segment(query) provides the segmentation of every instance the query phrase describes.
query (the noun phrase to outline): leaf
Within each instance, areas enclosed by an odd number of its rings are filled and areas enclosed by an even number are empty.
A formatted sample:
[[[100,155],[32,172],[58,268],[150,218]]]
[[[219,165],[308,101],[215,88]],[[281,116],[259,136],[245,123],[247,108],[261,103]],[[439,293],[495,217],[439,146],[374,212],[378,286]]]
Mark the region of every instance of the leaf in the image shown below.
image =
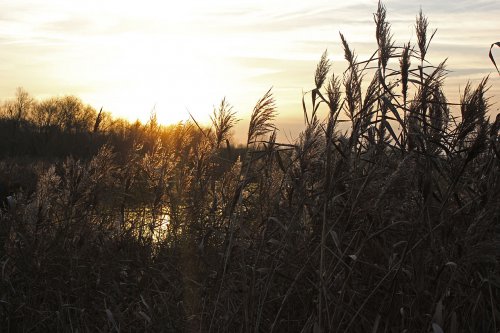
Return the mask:
[[[493,56],[492,51],[492,50],[495,45],[499,47],[500,47],[500,42],[495,42],[497,43],[493,43],[490,48],[489,53],[489,57],[492,62],[497,70],[500,76],[500,72],[499,68],[498,68]]]
[[[450,266],[456,268],[458,265],[454,262],[450,262],[452,261],[448,262],[444,265],[446,266]]]
[[[149,324],[151,325],[152,323],[152,321],[150,317],[145,313],[142,311],[140,311],[138,312],[141,317],[145,319],[148,323]]]
[[[452,312],[450,328],[450,333],[458,333],[458,324],[457,315],[455,311]]]
[[[397,144],[402,150],[403,148],[396,134],[390,125],[386,120],[383,120],[384,123],[387,130],[388,129],[390,133],[390,134],[393,138]]]
[[[149,311],[150,309],[150,307],[149,306],[142,295],[141,293],[140,297],[142,302],[146,307]]]
[[[322,332],[321,328],[317,322],[315,322],[313,328],[313,333],[320,333]]]
[[[436,333],[444,333],[443,329],[437,324],[436,323],[432,323],[433,332]]]
[[[314,110],[316,109],[315,105],[316,107],[316,99],[317,91],[318,90],[314,89],[313,88],[311,96],[312,100],[313,111]]]
[[[401,125],[404,129],[404,123],[399,114],[396,108],[386,96],[381,96],[381,98],[384,102],[385,105],[388,106],[388,107],[395,116],[397,120]]]
[[[304,97],[306,95],[304,94],[302,98],[302,104],[304,115],[304,117],[306,125],[309,125],[309,121],[307,113],[307,110]]]
[[[106,309],[106,313],[109,323],[110,321],[113,327],[116,331],[117,332],[119,332],[119,330],[116,322],[112,313],[109,309]]]
[[[276,153],[276,159],[280,168],[283,172],[286,172],[286,168],[285,168],[281,157],[278,151]]]
[[[407,244],[407,241],[400,241],[392,245],[392,248],[395,248],[401,245],[406,244]]]
[[[288,231],[288,228],[280,222],[277,218],[273,217],[269,217],[268,220],[271,221],[272,221],[278,224],[282,229],[286,231],[287,229]]]
[[[6,281],[4,280],[6,280],[5,276],[5,272],[6,266],[10,258],[7,258],[4,262],[2,266],[2,280]]]
[[[374,325],[372,329],[372,333],[376,333],[378,330],[378,328],[380,324],[381,316],[379,312],[376,317]]]
[[[443,308],[442,299],[438,301],[438,302],[436,305],[435,314],[434,312],[433,320],[438,326],[439,327],[443,325]]]
[[[340,253],[340,242],[338,236],[338,234],[334,231],[332,230],[330,233],[333,239],[335,245],[339,251]]]
[[[281,242],[273,238],[271,239],[270,240],[269,238],[268,243],[278,246],[281,246],[282,245]]]

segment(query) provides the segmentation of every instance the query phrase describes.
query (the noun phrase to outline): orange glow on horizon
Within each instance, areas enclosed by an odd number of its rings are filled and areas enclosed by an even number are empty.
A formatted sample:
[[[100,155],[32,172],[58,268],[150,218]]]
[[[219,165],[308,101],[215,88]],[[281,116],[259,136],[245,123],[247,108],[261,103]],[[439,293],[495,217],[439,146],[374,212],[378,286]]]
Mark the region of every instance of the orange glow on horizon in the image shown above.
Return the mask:
[[[302,92],[312,89],[314,68],[323,51],[328,48],[337,75],[341,76],[344,68],[343,53],[337,32],[342,31],[362,60],[371,54],[375,47],[373,16],[378,1],[372,0],[338,1],[316,0],[306,3],[295,0],[284,1],[244,0],[236,3],[228,0],[215,0],[208,3],[190,0],[172,4],[147,0],[140,2],[90,0],[77,5],[61,0],[47,0],[42,3],[21,0],[0,6],[4,14],[0,20],[0,69],[3,79],[0,83],[0,100],[13,95],[16,86],[22,86],[34,96],[44,96],[74,94],[97,109],[101,107],[118,117],[146,122],[154,109],[161,123],[168,124],[189,119],[189,112],[201,123],[208,123],[210,114],[225,96],[243,120],[247,119],[257,99],[272,85],[283,124],[293,122],[300,118],[300,103]],[[420,0],[411,4],[401,1],[386,1],[387,12],[397,46],[409,41],[415,44],[414,21],[420,7],[429,18],[430,29],[439,29],[428,51],[434,65],[448,57],[449,83],[448,91],[457,91],[465,85],[468,77],[475,80],[490,74],[491,96],[499,96],[500,80],[487,56],[490,44],[498,39],[500,8],[494,0],[481,2],[481,6],[471,6],[466,2]]]

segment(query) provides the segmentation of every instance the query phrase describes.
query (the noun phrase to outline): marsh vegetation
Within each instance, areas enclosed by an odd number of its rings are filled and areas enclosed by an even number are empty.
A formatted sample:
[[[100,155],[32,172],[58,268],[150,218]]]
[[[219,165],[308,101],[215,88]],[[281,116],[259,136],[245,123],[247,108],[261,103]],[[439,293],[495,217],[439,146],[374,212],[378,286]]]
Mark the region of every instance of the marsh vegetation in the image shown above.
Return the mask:
[[[0,325],[5,331],[138,332],[442,332],[497,332],[500,328],[500,118],[489,119],[488,79],[464,87],[460,101],[451,104],[444,95],[445,62],[433,66],[426,59],[432,37],[426,17],[420,12],[415,22],[417,44],[395,45],[383,5],[374,13],[377,47],[371,58],[360,60],[344,36],[340,35],[347,65],[344,73],[333,73],[325,51],[316,68],[313,88],[303,96],[304,129],[296,143],[279,143],[273,122],[277,114],[271,90],[258,100],[252,113],[246,143],[236,148],[230,135],[238,117],[225,99],[212,113],[212,127],[199,126],[195,121],[173,126],[160,126],[153,115],[147,124],[122,122],[86,106],[74,96],[36,101],[20,88],[15,99],[2,107],[0,177],[16,197],[16,205],[3,208],[0,218]]]

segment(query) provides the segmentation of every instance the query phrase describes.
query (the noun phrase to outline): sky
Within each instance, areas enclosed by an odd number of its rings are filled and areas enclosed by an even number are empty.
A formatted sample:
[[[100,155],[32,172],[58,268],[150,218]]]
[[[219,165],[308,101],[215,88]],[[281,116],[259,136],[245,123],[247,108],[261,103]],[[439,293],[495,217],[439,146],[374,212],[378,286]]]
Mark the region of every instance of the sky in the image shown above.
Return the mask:
[[[243,133],[254,104],[272,86],[279,114],[277,125],[282,135],[293,140],[302,124],[301,94],[313,88],[315,66],[326,48],[335,72],[341,76],[345,66],[338,32],[343,34],[362,60],[370,56],[375,47],[373,14],[377,6],[377,0],[308,0],[203,0],[164,1],[58,0],[0,0],[0,102],[14,95],[16,87],[21,86],[37,98],[74,94],[97,109],[103,108],[117,117],[146,121],[154,109],[160,122],[167,124],[188,119],[190,112],[199,122],[207,122],[213,109],[225,97],[241,119],[235,134]],[[446,83],[449,99],[455,102],[468,79],[475,83],[490,73],[490,94],[494,103],[491,111],[499,113],[500,79],[488,57],[489,45],[500,40],[500,0],[425,0],[413,1],[393,0],[384,2],[396,45],[416,41],[414,30],[415,17],[421,8],[428,18],[432,29],[438,29],[428,54],[429,60],[436,65],[447,57],[449,74]],[[500,63],[500,47],[492,50]]]

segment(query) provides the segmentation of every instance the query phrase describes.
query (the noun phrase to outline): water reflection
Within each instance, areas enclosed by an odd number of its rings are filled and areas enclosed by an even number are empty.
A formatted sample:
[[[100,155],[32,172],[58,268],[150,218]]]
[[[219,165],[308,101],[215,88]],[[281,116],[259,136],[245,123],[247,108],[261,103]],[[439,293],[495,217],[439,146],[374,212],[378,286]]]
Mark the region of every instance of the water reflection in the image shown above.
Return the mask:
[[[171,218],[167,209],[152,209],[149,207],[141,207],[143,208],[124,209],[122,212],[122,216],[117,225],[118,231],[132,233],[136,238],[153,240],[155,242],[164,241],[173,232],[171,222]]]

